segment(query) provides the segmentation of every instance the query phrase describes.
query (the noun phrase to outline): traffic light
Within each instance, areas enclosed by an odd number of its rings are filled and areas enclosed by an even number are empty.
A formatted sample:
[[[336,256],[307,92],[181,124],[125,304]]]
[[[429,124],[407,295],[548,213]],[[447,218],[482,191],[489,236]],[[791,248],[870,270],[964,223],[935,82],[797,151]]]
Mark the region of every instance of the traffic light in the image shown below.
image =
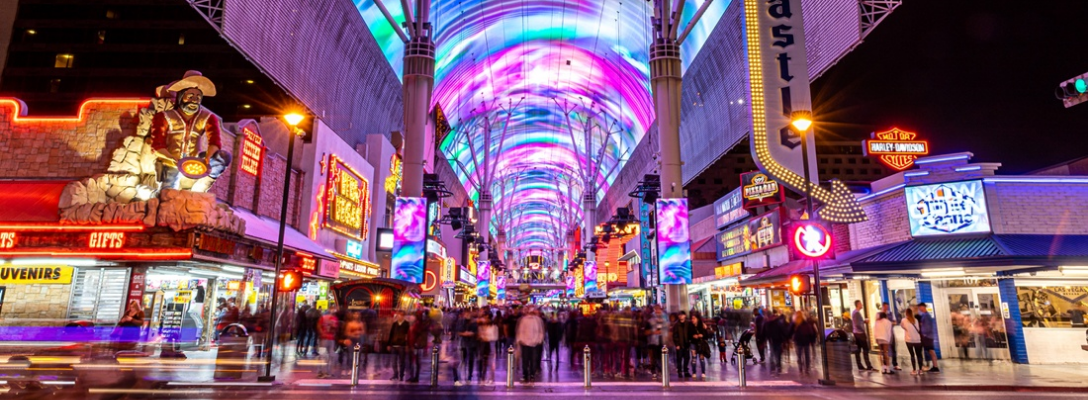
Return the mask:
[[[788,282],[789,288],[790,293],[797,296],[808,294],[811,290],[810,284],[808,276],[802,275],[791,275]]]
[[[1055,95],[1058,99],[1063,100],[1070,98],[1074,98],[1088,93],[1088,83],[1084,78],[1079,78],[1074,80],[1061,83],[1055,91]]]
[[[280,292],[293,292],[299,290],[301,287],[303,278],[301,272],[294,270],[287,271],[283,271],[280,280]]]

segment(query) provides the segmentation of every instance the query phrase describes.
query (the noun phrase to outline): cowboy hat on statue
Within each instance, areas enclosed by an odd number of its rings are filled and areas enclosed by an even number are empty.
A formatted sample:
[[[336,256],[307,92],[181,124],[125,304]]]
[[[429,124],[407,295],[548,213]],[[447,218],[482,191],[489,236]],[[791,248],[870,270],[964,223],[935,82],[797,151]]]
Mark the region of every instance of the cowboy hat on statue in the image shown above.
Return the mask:
[[[201,105],[202,98],[216,96],[215,85],[198,71],[187,71],[182,79],[160,88],[164,88],[167,94],[174,96],[174,108],[153,115],[150,135],[152,147],[157,151],[160,178],[164,189],[188,189],[195,192],[206,192],[214,181],[225,171],[232,161],[232,155],[227,151],[221,149],[221,121],[219,117]]]

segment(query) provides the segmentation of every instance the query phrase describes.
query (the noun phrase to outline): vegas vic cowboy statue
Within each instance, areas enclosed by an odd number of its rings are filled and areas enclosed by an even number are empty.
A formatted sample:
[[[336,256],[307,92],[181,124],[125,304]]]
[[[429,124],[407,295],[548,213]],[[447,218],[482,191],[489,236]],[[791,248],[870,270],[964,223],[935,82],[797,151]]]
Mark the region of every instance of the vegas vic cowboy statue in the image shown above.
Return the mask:
[[[156,113],[152,119],[150,136],[152,146],[156,151],[158,170],[162,189],[188,189],[195,192],[207,192],[211,185],[226,169],[232,161],[232,155],[228,151],[221,149],[221,121],[219,117],[201,105],[203,98],[216,96],[214,83],[196,71],[187,71],[182,79],[163,87],[165,94],[174,96],[173,108]]]

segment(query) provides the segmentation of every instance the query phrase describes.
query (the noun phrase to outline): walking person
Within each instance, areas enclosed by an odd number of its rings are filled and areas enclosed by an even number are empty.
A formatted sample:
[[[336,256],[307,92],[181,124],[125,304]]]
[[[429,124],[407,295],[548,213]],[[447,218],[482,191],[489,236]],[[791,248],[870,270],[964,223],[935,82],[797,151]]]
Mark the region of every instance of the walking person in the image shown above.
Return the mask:
[[[708,340],[711,331],[706,323],[702,321],[701,317],[696,314],[691,317],[691,341],[698,361],[698,365],[701,369],[699,375],[699,379],[705,379],[707,359],[710,357],[710,348]]]
[[[517,342],[521,349],[523,381],[528,382],[532,381],[537,378],[540,368],[540,351],[544,341],[545,330],[544,323],[536,309],[530,307],[517,323],[516,333],[515,337]]]
[[[557,316],[553,314],[549,318],[546,324],[546,329],[548,346],[548,358],[552,365],[552,369],[557,370],[559,365],[560,345],[565,332],[564,326]]]
[[[394,321],[390,328],[387,338],[387,349],[393,353],[393,375],[391,380],[398,381],[405,379],[405,372],[407,361],[407,355],[408,337],[410,329],[410,324],[405,320],[404,316],[401,312],[397,312],[394,317]]]
[[[365,327],[363,322],[359,316],[353,313],[349,313],[346,320],[343,324],[343,328],[340,330],[339,343],[346,351],[342,351],[341,354],[348,353],[354,351],[355,345],[360,344],[363,339],[365,332]],[[354,364],[351,368],[355,368]]]
[[[919,312],[916,316],[919,325],[923,350],[929,354],[931,362],[931,367],[925,372],[934,373],[939,373],[940,371],[935,350],[936,326],[934,318],[929,314],[925,303],[919,303],[918,308]]]
[[[321,347],[326,350],[326,358],[325,369],[318,373],[318,378],[324,378],[337,377],[338,373],[336,351],[338,344],[335,342],[340,331],[340,322],[336,315],[337,307],[333,304],[325,312],[318,325],[318,333]]]
[[[899,325],[899,316],[895,313],[891,311],[890,304],[887,302],[883,302],[881,311],[886,314],[893,327],[893,331],[889,345],[891,364],[894,370],[901,370],[898,363],[897,340],[894,333],[894,327]]]
[[[408,315],[408,321],[410,325],[408,345],[407,351],[409,355],[409,369],[407,382],[414,383],[418,383],[421,371],[422,362],[430,333],[430,321],[425,312],[414,315]]]
[[[495,377],[495,362],[491,361],[492,350],[498,339],[498,327],[490,317],[486,313],[479,319],[478,326],[479,373],[478,382],[485,385],[493,385]],[[501,352],[495,352],[497,358]]]
[[[806,317],[802,311],[797,311],[794,316],[794,325],[792,329],[792,337],[796,350],[799,367],[802,374],[808,374],[812,367],[812,348],[816,341],[818,333],[818,329],[814,320]]]
[[[892,370],[889,347],[891,342],[892,330],[892,322],[887,318],[887,314],[883,312],[879,312],[877,316],[877,321],[875,322],[873,332],[875,339],[880,347],[880,355],[882,368],[881,370],[882,374],[895,374],[894,370]]]
[[[783,372],[783,365],[782,358],[784,350],[788,343],[790,335],[790,327],[787,321],[788,317],[783,315],[778,310],[774,310],[770,319],[764,322],[765,334],[768,341],[771,359],[769,366],[772,374],[779,374]]]
[[[463,382],[470,383],[474,372],[478,350],[478,323],[475,318],[473,312],[467,310],[462,314],[461,321],[461,326],[458,334],[461,339],[462,360],[467,369],[467,379]]]
[[[921,333],[918,322],[912,310],[906,308],[904,317],[900,324],[904,332],[905,341],[907,346],[911,361],[912,367],[911,375],[919,375],[924,373],[923,367],[925,363],[925,357],[923,347],[921,341]]]
[[[852,330],[858,350],[855,354],[855,358],[858,365],[859,371],[875,371],[871,364],[870,357],[870,344],[866,326],[868,321],[865,317],[862,307],[862,300],[855,300],[855,309],[851,315],[851,320]],[[866,362],[863,368],[862,359]]]
[[[687,316],[684,312],[680,312],[676,318],[677,318],[671,329],[671,336],[676,356],[677,373],[679,378],[692,377],[692,373],[688,370],[691,356],[689,351],[691,338],[691,325],[687,320]]]
[[[753,311],[753,327],[756,340],[756,354],[758,354],[758,361],[755,362],[762,364],[765,360],[765,349],[767,340],[763,325],[765,321],[764,310],[762,307],[756,307]]]

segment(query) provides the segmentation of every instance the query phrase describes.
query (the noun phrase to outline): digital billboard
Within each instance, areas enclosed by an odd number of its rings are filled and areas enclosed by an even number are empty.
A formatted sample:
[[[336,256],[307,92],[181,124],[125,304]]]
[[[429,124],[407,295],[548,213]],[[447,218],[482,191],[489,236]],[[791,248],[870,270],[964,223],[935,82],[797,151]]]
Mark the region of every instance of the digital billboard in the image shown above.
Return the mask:
[[[491,274],[490,261],[481,260],[477,262],[476,289],[477,297],[482,298],[487,298],[490,294],[490,282]]]
[[[426,198],[398,197],[395,202],[393,235],[394,239],[390,268],[390,274],[392,278],[419,284],[424,281],[424,264],[426,237]]]
[[[657,222],[657,237],[660,271],[660,284],[690,284],[692,279],[691,262],[691,249],[687,200],[682,198],[674,198],[670,199],[657,199],[656,206],[658,215]]]
[[[597,265],[596,261],[587,261],[584,262],[583,269],[583,277],[584,289],[586,294],[592,293],[598,291],[597,282]]]
[[[971,181],[950,182],[918,186],[905,187],[905,192],[910,230],[912,237],[976,233],[986,233],[991,231],[988,211],[983,184],[979,179]]]

